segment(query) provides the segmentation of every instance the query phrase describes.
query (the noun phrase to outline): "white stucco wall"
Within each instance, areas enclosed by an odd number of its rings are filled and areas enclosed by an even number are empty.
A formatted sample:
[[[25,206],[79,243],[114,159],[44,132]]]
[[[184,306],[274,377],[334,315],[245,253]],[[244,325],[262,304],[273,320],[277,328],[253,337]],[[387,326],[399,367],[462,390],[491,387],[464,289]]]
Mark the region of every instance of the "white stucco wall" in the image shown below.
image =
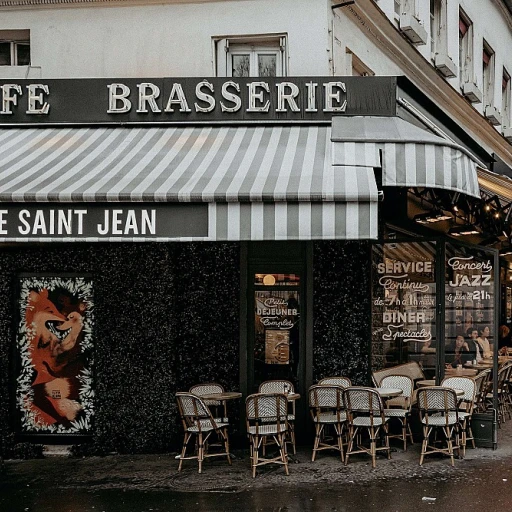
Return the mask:
[[[213,76],[213,59],[212,36],[287,33],[289,46],[288,75],[329,75],[328,30],[328,0],[253,0],[197,1],[169,0],[160,4],[112,6],[93,4],[86,6],[78,4],[62,7],[12,9],[0,8],[0,29],[31,29],[32,65],[41,68],[39,76],[43,78],[94,77]],[[0,68],[0,77],[7,77],[8,70]]]

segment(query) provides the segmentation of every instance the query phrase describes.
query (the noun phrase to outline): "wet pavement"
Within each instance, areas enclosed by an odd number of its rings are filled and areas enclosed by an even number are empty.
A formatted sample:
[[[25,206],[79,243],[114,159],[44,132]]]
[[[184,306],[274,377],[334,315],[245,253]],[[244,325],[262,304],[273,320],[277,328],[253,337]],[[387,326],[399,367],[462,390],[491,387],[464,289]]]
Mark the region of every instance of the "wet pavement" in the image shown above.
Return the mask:
[[[232,467],[220,459],[211,459],[205,462],[203,474],[199,475],[195,461],[185,461],[184,470],[179,474],[174,454],[152,455],[115,455],[83,458],[57,457],[24,461],[6,461],[0,478],[0,512],[166,512],[182,510],[207,511],[347,511],[386,511],[456,510],[488,512],[509,512],[512,508],[512,421],[508,421],[499,432],[499,448],[495,451],[486,448],[468,449],[465,460],[455,460],[455,468],[451,467],[449,459],[442,456],[429,456],[423,466],[419,467],[419,443],[404,452],[395,443],[391,461],[380,455],[373,470],[368,456],[353,456],[345,467],[333,451],[320,453],[314,463],[310,461],[310,447],[301,448],[290,464],[290,475],[286,476],[282,467],[270,466],[259,468],[257,477],[252,479],[247,450],[236,451]]]

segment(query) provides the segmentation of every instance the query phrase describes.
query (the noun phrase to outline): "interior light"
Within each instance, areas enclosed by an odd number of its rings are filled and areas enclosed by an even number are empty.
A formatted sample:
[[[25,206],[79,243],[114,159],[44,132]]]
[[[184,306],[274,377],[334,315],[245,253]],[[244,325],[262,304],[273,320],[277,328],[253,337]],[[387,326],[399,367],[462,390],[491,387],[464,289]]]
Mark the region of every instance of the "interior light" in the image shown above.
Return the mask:
[[[269,286],[270,286],[274,285],[276,281],[274,276],[272,274],[268,274],[264,276],[263,280],[263,284]]]

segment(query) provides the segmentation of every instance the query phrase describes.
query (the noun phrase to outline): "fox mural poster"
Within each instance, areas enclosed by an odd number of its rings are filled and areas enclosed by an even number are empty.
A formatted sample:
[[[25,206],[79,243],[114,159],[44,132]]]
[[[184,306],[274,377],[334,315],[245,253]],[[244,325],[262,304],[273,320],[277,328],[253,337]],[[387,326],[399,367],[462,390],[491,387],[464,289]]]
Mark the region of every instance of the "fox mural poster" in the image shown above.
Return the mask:
[[[17,408],[21,418],[21,432],[27,434],[86,434],[90,431],[93,412],[92,367],[93,327],[93,285],[90,279],[83,277],[20,277],[19,285],[20,293],[19,299],[20,319],[17,335],[17,349],[20,363],[17,381]]]

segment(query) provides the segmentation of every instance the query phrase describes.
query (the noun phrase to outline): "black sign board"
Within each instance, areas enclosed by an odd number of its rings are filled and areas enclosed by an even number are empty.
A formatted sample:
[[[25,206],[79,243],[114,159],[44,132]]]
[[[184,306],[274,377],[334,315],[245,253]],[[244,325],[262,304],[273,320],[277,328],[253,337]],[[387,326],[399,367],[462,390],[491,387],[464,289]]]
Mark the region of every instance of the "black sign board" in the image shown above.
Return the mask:
[[[396,77],[329,77],[209,78],[72,79],[26,80],[0,80],[0,125],[46,125],[139,124],[143,123],[160,124],[256,122],[329,122],[333,115],[368,115],[391,116],[396,114]]]
[[[204,203],[143,203],[139,204],[111,203],[101,203],[31,204],[0,204],[0,239],[9,240],[25,238],[30,239],[67,240],[71,239],[108,238],[152,239],[157,238],[173,239],[186,238],[202,238],[208,236],[208,205]]]

